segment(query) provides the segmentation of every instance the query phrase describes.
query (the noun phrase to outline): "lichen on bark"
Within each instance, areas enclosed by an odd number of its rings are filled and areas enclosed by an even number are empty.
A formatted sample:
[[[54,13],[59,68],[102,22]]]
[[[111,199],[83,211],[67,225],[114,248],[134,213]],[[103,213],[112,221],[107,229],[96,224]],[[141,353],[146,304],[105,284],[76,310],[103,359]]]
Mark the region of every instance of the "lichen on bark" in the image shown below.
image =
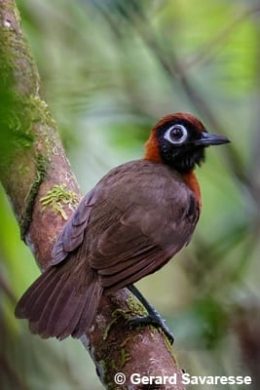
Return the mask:
[[[79,201],[79,195],[73,191],[69,190],[65,185],[60,185],[55,185],[49,190],[45,196],[41,197],[40,202],[41,202],[43,211],[48,207],[58,214],[60,214],[65,221],[69,219],[64,209],[66,205],[74,211]]]

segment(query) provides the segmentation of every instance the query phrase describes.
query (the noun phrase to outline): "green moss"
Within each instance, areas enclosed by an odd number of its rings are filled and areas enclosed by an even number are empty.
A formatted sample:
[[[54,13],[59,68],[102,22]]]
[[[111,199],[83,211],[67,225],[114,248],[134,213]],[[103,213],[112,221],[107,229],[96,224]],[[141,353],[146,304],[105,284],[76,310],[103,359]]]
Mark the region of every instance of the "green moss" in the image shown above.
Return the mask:
[[[107,326],[104,332],[103,336],[103,340],[106,340],[113,325],[117,322],[120,317],[122,317],[127,320],[128,319],[132,318],[134,316],[139,316],[141,317],[147,315],[147,312],[141,303],[140,303],[131,295],[128,296],[127,302],[128,310],[118,309],[115,310],[112,314],[113,319]]]
[[[160,331],[163,336],[165,345],[170,354],[174,353],[173,352],[173,346],[170,342],[166,335],[165,334],[161,328]]]
[[[0,61],[1,79],[9,82],[10,80],[15,82],[11,86],[17,86],[21,95],[29,95],[29,90],[32,93],[37,94],[39,85],[39,76],[29,48],[24,38],[20,28],[20,16],[17,8],[12,2],[10,9],[6,3],[1,8],[2,20],[0,24],[0,50],[1,52]],[[7,24],[3,23],[7,20]],[[9,17],[10,14],[14,17]],[[16,83],[17,79],[20,82]]]
[[[130,355],[127,351],[126,349],[122,348],[121,350],[120,348],[119,356],[117,360],[115,361],[113,358],[111,361],[111,368],[116,371],[119,371],[123,369],[125,365],[130,359]]]
[[[19,23],[20,19],[18,11],[13,2],[5,2],[1,8],[0,37],[0,128],[1,135],[0,140],[0,177],[3,183],[21,197],[18,207],[18,213],[20,221],[22,238],[24,238],[29,227],[35,199],[45,174],[49,159],[53,151],[53,136],[49,131],[57,126],[50,113],[47,105],[39,96],[39,75],[29,49],[21,31]],[[62,204],[67,202],[68,197],[62,195],[57,201],[56,209],[65,217],[67,216],[62,209]],[[68,194],[70,204],[74,204],[73,194]],[[20,192],[16,189],[21,187]],[[24,177],[23,183],[20,181]]]
[[[106,376],[111,375],[111,372],[115,372],[114,373],[122,371],[126,364],[131,358],[130,354],[128,353],[126,349],[122,348],[121,347],[119,354],[119,356],[115,359],[117,360],[113,359],[110,360],[108,356],[105,362],[103,359],[99,364],[103,363],[102,364],[103,369],[104,367],[104,375],[105,383],[107,383]],[[106,385],[108,389],[114,389],[115,384],[110,382]]]
[[[104,342],[106,340],[111,329],[113,325],[113,324],[117,322],[117,318],[114,318],[107,326],[103,334],[103,338]]]
[[[130,359],[131,358],[129,353],[128,353],[126,349],[122,348],[120,351],[120,355],[119,366],[120,366],[119,368],[120,370],[124,368],[125,365]]]
[[[46,126],[56,127],[56,123],[51,114],[48,107],[47,103],[43,100],[37,95],[30,95],[29,100],[28,98],[27,105],[28,113],[31,118],[31,123],[36,123],[40,122],[44,124]]]
[[[37,103],[37,109],[31,95],[38,95],[39,77],[30,53],[22,35],[11,26],[7,28],[4,24],[0,24],[0,99],[1,103],[0,108],[0,129],[1,133],[0,146],[0,163],[3,169],[7,168],[14,157],[16,152],[22,150],[31,148],[34,143],[33,123],[38,115],[39,109],[38,98]],[[5,15],[5,5],[2,11],[4,20]],[[12,10],[16,14],[18,9]]]
[[[35,199],[38,193],[39,189],[40,186],[44,178],[46,171],[48,163],[48,161],[45,156],[39,154],[36,159],[36,173],[34,182],[32,184],[25,200],[25,210],[21,218],[20,224],[21,230],[21,236],[24,241],[25,237],[25,236],[29,227],[31,222],[33,209],[35,201]]]
[[[49,138],[49,127],[55,128],[56,126],[55,121],[53,120],[46,103],[37,96],[31,96],[27,99],[19,99],[16,95],[6,92],[3,97],[3,92],[0,91],[0,100],[5,103],[0,106],[0,128],[1,132],[0,149],[0,165],[4,171],[10,164],[17,154],[26,150],[32,149],[32,154],[35,144],[36,134],[34,125],[38,123],[43,124],[37,128],[37,137],[42,143],[44,150],[49,157],[53,153],[52,146],[53,142]]]
[[[128,336],[130,337],[126,337],[122,342],[120,345],[120,347],[123,347],[121,348],[125,347],[125,346],[128,342],[128,341],[132,339],[132,336]]]
[[[127,304],[129,308],[130,311],[134,313],[134,314],[139,316],[143,316],[147,315],[147,312],[143,305],[136,300],[132,295],[129,295],[128,299],[127,300]]]
[[[143,316],[147,315],[147,312],[143,306],[131,295],[130,294],[127,300],[127,305],[129,310],[117,309],[112,313],[113,320],[108,324],[104,332],[103,336],[103,340],[106,340],[113,325],[117,322],[120,317],[122,317],[127,320],[133,317],[134,316]]]
[[[106,340],[113,325],[114,324],[117,322],[120,317],[127,318],[129,318],[130,317],[127,311],[126,311],[122,309],[115,309],[117,310],[113,311],[112,316],[113,319],[112,320],[107,326],[105,330],[103,335],[103,339],[104,341]]]
[[[33,132],[31,114],[27,104],[26,105],[26,100],[18,98],[15,94],[8,91],[1,90],[1,81],[0,83],[0,99],[1,103],[0,110],[0,128],[1,132],[0,149],[0,159],[1,165],[5,170],[14,158],[17,153],[33,148],[35,136]]]
[[[66,213],[64,210],[64,206],[69,206],[74,209],[77,204],[78,204],[79,200],[79,195],[74,192],[68,189],[67,189],[65,185],[54,185],[47,193],[47,194],[40,199],[40,201],[42,205],[44,210],[47,208],[49,208],[54,212],[61,215],[61,217],[65,220],[69,219],[68,218]]]

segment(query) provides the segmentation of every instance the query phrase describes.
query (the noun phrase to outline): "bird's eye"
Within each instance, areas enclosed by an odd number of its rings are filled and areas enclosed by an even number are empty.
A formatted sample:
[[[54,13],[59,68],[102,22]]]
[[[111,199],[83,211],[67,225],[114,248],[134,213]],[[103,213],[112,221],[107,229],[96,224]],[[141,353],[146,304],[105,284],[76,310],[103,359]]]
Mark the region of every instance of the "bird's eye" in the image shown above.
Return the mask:
[[[188,136],[188,132],[185,126],[181,125],[182,124],[178,124],[170,127],[166,132],[164,136],[165,139],[174,144],[181,144],[186,141],[186,140]]]

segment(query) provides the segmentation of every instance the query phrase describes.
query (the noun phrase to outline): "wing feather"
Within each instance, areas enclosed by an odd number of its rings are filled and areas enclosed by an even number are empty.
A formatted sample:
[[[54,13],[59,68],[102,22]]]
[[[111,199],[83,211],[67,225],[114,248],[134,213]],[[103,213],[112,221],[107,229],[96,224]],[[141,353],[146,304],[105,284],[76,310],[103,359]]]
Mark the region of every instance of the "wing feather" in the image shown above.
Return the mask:
[[[82,244],[92,209],[95,203],[95,188],[83,198],[74,214],[73,214],[71,218],[66,224],[64,228],[61,232],[53,248],[52,253],[52,259],[49,265],[56,265],[66,259],[69,253],[75,250]]]
[[[189,241],[196,224],[199,214],[199,207],[192,208],[192,219],[191,214],[190,202],[194,202],[194,195],[177,173],[162,165],[140,160],[124,165],[113,170],[99,182],[95,188],[82,200],[77,210],[60,235],[54,247],[52,265],[62,262],[68,255],[82,245],[81,254],[86,253],[87,260],[91,268],[98,273],[103,288],[116,289],[136,281],[146,275],[155,271],[163,265]]]
[[[102,286],[109,289],[116,289],[135,282],[146,275],[154,272],[162,266],[188,242],[196,225],[199,209],[195,209],[196,218],[190,218],[189,200],[194,197],[192,193],[179,177],[174,175],[167,167],[157,167],[150,165],[149,169],[153,171],[154,177],[149,170],[149,182],[146,186],[145,175],[136,170],[131,172],[131,182],[128,175],[117,176],[117,182],[113,183],[110,177],[109,193],[103,186],[103,203],[94,210],[90,225],[88,243],[90,266],[98,272]],[[116,187],[119,182],[121,187]]]

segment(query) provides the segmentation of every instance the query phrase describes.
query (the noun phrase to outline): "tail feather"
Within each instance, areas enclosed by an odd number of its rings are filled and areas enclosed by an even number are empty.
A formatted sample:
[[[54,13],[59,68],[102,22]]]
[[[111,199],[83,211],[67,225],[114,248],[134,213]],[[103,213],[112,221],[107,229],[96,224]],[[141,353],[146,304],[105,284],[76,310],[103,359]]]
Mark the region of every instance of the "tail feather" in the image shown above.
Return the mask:
[[[38,302],[38,307],[40,307],[40,311],[37,320],[32,321],[31,317],[27,316],[29,320],[34,323],[32,329],[43,337],[53,337],[53,333],[48,335],[48,326],[50,319],[54,312],[58,314],[63,308],[59,306],[59,302],[64,305],[65,300],[69,298],[70,294],[70,291],[68,291],[68,287],[64,284],[66,275],[62,274],[55,285],[51,288],[47,288],[47,295],[45,294],[42,295],[39,304]],[[36,309],[31,309],[34,311]],[[61,300],[64,299],[64,302]]]
[[[103,292],[103,288],[102,288],[100,283],[94,283],[89,286],[87,295],[86,296],[86,301],[82,311],[81,316],[72,334],[73,337],[76,338],[80,337],[84,332],[85,329],[90,327],[93,319],[95,317],[96,313],[97,307],[94,302],[100,302],[101,296]]]
[[[59,277],[58,273],[51,275],[51,277],[46,278],[45,283],[41,283],[41,290],[38,286],[36,291],[32,288],[29,289],[31,292],[23,306],[25,308],[30,308],[30,310],[28,313],[28,309],[23,318],[28,318],[31,322],[35,322],[39,320],[43,311],[44,306],[47,302],[49,296],[51,296],[52,292],[56,287],[59,282]],[[32,304],[33,301],[33,306]]]
[[[18,305],[17,305],[15,310],[15,314],[17,318],[26,318],[25,308],[31,303],[29,302],[36,302],[41,296],[46,288],[49,287],[49,282],[50,280],[54,281],[53,278],[54,269],[52,269],[51,272],[46,273],[46,275],[43,279],[42,275],[35,280],[35,281],[30,287],[23,295],[19,301]]]
[[[83,299],[80,303],[80,307],[77,306],[77,302],[76,301],[77,297],[74,295],[72,295],[66,304],[64,308],[61,316],[61,320],[57,323],[54,318],[52,328],[54,328],[59,339],[63,339],[67,337],[72,334],[80,318],[82,311],[84,308],[84,301]],[[72,318],[71,319],[70,323],[65,320],[68,317]],[[86,326],[84,330],[88,329]],[[93,320],[95,318],[92,318],[92,322]],[[54,325],[56,325],[55,329]]]
[[[73,331],[77,323],[84,308],[85,300],[84,296],[86,293],[85,291],[83,295],[79,295],[74,285],[72,288],[69,278],[58,295],[54,294],[48,304],[50,311],[45,313],[40,319],[38,326],[39,330],[39,334],[45,332],[48,337],[52,337],[55,336],[61,339],[66,337],[70,335]]]
[[[15,313],[18,318],[24,318],[28,319],[31,331],[40,335],[44,338],[53,337],[62,339],[71,335],[76,338],[81,337],[84,332],[89,329],[94,319],[103,290],[96,276],[90,268],[87,273],[81,272],[73,275],[73,268],[65,267],[61,265],[52,267],[40,276],[25,293],[18,303],[16,309]]]

